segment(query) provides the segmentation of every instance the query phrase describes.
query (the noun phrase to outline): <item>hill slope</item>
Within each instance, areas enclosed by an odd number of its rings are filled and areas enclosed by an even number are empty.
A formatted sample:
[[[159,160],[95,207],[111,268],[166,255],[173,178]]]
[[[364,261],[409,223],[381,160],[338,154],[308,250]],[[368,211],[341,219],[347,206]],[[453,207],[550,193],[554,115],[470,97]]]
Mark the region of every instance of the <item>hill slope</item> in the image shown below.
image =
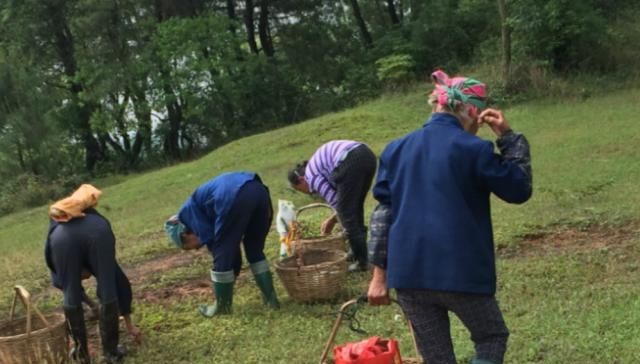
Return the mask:
[[[532,146],[535,196],[524,206],[510,206],[496,200],[493,206],[496,240],[509,257],[499,264],[506,318],[514,328],[510,363],[610,362],[619,355],[631,359],[634,347],[640,347],[638,328],[640,323],[639,288],[615,285],[640,279],[638,269],[637,224],[640,219],[640,199],[636,182],[640,179],[640,126],[636,119],[640,109],[640,89],[585,100],[562,103],[541,101],[520,105],[507,110],[507,116],[513,128],[526,134]],[[300,205],[310,202],[307,197],[293,193],[286,183],[286,171],[297,161],[308,158],[317,146],[330,139],[355,139],[367,142],[378,154],[388,141],[420,126],[429,115],[422,91],[405,95],[389,96],[347,111],[328,115],[299,124],[233,142],[195,161],[132,177],[124,182],[104,189],[100,209],[111,221],[117,237],[119,258],[129,265],[172,250],[162,232],[162,221],[177,210],[183,201],[197,185],[225,170],[256,170],[269,185],[274,203],[278,198],[290,199]],[[247,302],[256,306],[254,311],[216,322],[199,320],[193,313],[192,300],[168,302],[169,307],[139,302],[139,317],[144,328],[152,332],[160,326],[163,333],[151,334],[147,344],[131,362],[235,362],[284,362],[285,355],[292,362],[314,362],[330,323],[333,307],[286,305],[282,314],[261,312],[254,287],[246,286]],[[46,209],[42,207],[0,218],[0,307],[7,307],[13,283],[21,283],[34,290],[47,285],[42,249],[47,222]],[[558,231],[591,231],[592,225],[604,231],[630,231],[620,239],[631,243],[610,249],[576,253],[574,241],[548,255],[538,244],[551,246],[560,239]],[[252,336],[251,330],[260,331],[264,320],[272,320],[271,329],[257,335],[266,343],[243,354],[217,345],[227,344],[237,349]],[[204,258],[198,266],[167,274],[166,286],[197,275],[206,275],[207,262]],[[211,349],[198,344],[203,338],[181,343],[174,350],[188,353],[163,353],[162,348],[175,340],[187,338],[201,334],[216,342]],[[275,260],[277,245],[275,235],[268,242],[269,256]],[[634,313],[621,322],[618,316],[626,306]],[[367,277],[361,275],[351,283],[363,288]],[[309,348],[296,347],[297,340],[312,341]],[[605,331],[605,337],[592,347],[587,344]],[[456,349],[468,354],[471,346],[461,343]],[[457,325],[454,330],[458,338],[468,338]],[[314,353],[311,360],[302,359],[305,351]],[[482,137],[494,139],[487,130],[482,130]],[[368,211],[374,206],[370,198],[367,203]],[[619,290],[606,288],[612,282]],[[527,233],[530,239],[520,240]]]

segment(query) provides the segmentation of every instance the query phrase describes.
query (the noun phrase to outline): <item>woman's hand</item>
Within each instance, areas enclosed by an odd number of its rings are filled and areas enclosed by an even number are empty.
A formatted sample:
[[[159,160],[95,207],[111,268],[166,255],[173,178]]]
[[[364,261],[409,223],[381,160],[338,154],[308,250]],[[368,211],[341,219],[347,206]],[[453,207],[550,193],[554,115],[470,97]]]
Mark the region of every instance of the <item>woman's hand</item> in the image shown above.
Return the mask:
[[[368,301],[370,305],[390,305],[389,291],[387,287],[386,280],[386,271],[379,267],[374,266],[373,277],[370,283],[367,295],[368,297]]]
[[[337,222],[337,218],[335,214],[334,214],[322,223],[320,231],[322,235],[328,235],[332,232],[334,227]]]
[[[135,325],[133,324],[129,315],[128,315],[124,317],[128,333],[132,339],[134,343],[138,345],[142,344],[143,339],[143,335],[141,330]]]
[[[480,124],[488,124],[495,134],[499,137],[501,136],[510,129],[508,123],[504,117],[503,112],[496,109],[488,108],[481,112],[478,118]]]

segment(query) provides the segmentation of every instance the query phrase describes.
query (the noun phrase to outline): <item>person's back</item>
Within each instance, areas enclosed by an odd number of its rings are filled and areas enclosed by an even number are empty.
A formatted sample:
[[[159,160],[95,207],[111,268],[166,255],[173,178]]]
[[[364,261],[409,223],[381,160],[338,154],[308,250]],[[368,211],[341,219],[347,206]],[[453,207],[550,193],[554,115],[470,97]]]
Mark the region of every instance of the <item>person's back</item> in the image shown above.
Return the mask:
[[[240,189],[248,182],[258,178],[256,173],[250,172],[229,172],[220,175],[200,185],[186,201],[181,208],[178,214],[179,219],[190,228],[189,229],[198,233],[202,242],[206,245],[210,245],[218,234],[224,223],[224,219],[231,207]]]
[[[393,197],[392,212],[394,223],[391,227],[389,237],[395,242],[401,243],[403,248],[389,250],[389,261],[404,261],[389,273],[389,283],[398,288],[423,288],[482,293],[493,293],[495,289],[495,270],[493,266],[493,242],[490,215],[489,197],[493,187],[485,181],[485,172],[480,164],[484,154],[493,154],[493,144],[464,131],[457,120],[449,114],[434,114],[426,126],[389,145],[381,157]],[[504,185],[519,183],[524,198],[528,186],[515,165],[513,173],[502,180],[498,190]]]
[[[57,225],[51,233],[49,238],[52,244],[68,241],[76,244],[80,244],[91,241],[103,236],[106,234],[113,235],[109,222],[103,217],[97,213],[90,212],[81,218],[76,218],[64,223],[54,223]]]

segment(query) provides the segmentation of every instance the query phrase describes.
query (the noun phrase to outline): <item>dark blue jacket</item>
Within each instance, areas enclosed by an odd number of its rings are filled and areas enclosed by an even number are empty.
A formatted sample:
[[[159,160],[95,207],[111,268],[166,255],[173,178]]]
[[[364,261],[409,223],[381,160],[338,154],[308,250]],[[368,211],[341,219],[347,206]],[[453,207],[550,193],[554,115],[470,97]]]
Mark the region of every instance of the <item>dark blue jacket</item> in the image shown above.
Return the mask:
[[[391,206],[391,224],[388,235],[387,280],[389,288],[412,288],[486,294],[494,294],[496,287],[495,261],[489,196],[492,192],[507,202],[522,203],[528,200],[532,192],[528,144],[522,135],[509,132],[497,141],[503,155],[495,154],[493,144],[464,131],[456,118],[448,114],[435,112],[424,127],[390,143],[381,155],[378,176],[373,191],[374,196],[380,203]]]
[[[118,298],[118,306],[120,314],[124,315],[128,315],[132,313],[132,291],[129,279],[116,261],[115,278],[116,287]],[[62,289],[62,280],[58,275],[54,266],[50,238],[52,232],[61,224],[65,224],[50,219],[46,242],[45,243],[45,260],[50,272],[52,283],[53,286],[59,289]],[[101,219],[105,220],[111,230],[110,222],[93,208],[89,208],[83,211],[86,215],[94,215]],[[86,302],[87,296],[83,286],[81,286],[81,295],[83,295],[82,300]]]
[[[179,220],[191,231],[195,233],[203,244],[209,246],[214,242],[224,224],[227,215],[241,187],[248,182],[259,178],[256,173],[244,172],[229,172],[218,176],[198,187],[182,206],[178,215]]]

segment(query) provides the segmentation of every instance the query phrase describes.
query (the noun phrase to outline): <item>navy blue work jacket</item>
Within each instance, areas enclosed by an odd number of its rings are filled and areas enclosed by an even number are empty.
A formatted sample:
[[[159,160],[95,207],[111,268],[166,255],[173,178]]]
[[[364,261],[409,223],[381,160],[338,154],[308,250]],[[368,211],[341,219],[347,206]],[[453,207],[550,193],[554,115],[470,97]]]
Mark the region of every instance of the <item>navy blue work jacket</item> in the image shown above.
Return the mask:
[[[231,172],[222,174],[199,186],[185,202],[180,209],[178,216],[179,220],[190,230],[195,233],[203,244],[209,246],[214,242],[218,235],[241,187],[248,182],[253,180],[259,178],[256,173],[246,172]]]
[[[381,203],[391,206],[391,224],[388,235],[387,282],[389,288],[431,289],[435,290],[494,295],[496,288],[495,258],[490,206],[490,193],[508,202],[522,203],[528,200],[532,193],[530,167],[522,164],[522,160],[507,158],[509,150],[502,150],[502,155],[495,153],[493,144],[463,130],[457,119],[450,114],[434,113],[424,127],[390,143],[381,155],[377,180],[373,190],[374,197]],[[508,136],[526,147],[526,163],[528,163],[528,144],[525,138],[510,131]],[[497,145],[502,148],[500,138]]]

